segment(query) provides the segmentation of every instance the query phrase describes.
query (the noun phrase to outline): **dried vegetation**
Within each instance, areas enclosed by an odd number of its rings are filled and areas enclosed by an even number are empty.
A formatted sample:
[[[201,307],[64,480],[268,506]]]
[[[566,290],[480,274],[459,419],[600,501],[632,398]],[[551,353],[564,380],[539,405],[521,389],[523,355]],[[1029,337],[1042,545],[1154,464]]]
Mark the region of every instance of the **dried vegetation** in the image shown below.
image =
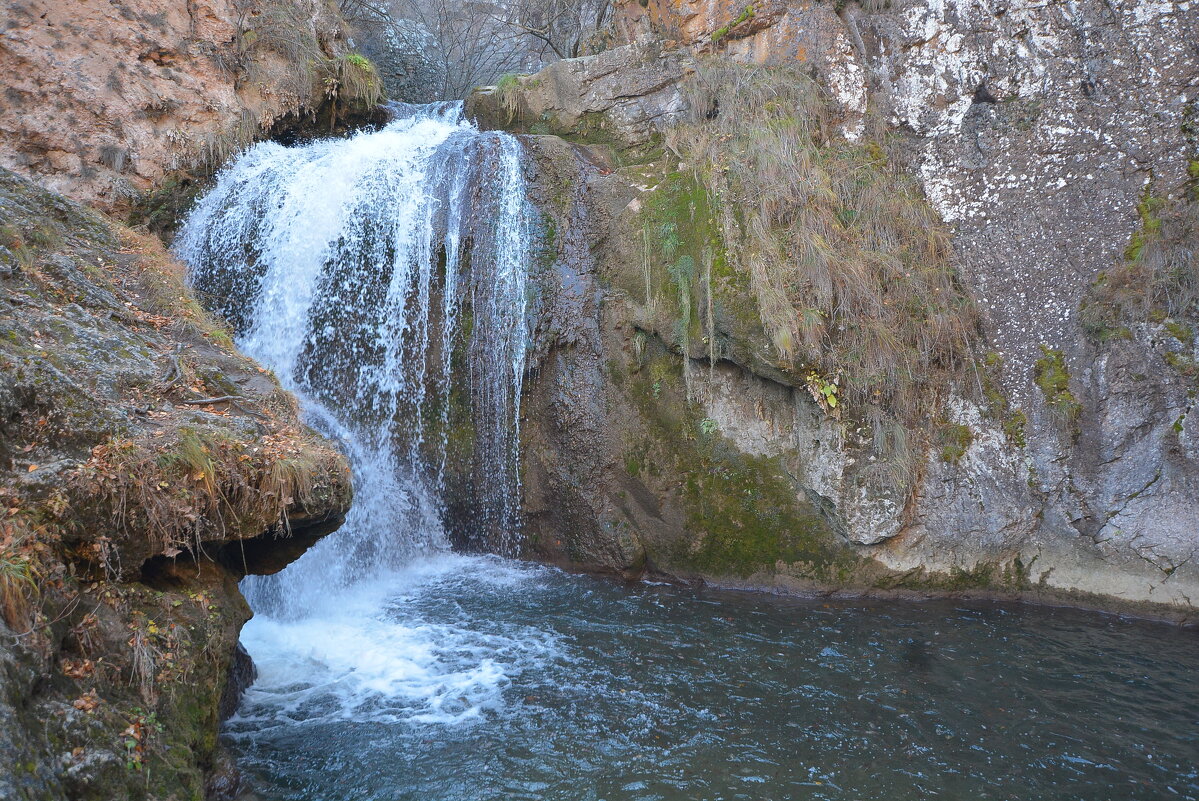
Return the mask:
[[[956,277],[951,258],[948,232],[922,197],[914,180],[895,166],[880,135],[850,143],[838,132],[817,84],[798,71],[710,61],[702,64],[688,85],[692,119],[672,132],[667,144],[689,162],[718,204],[718,222],[730,256],[750,277],[764,324],[781,360],[812,365],[824,376],[838,378],[845,399],[859,405],[882,403],[908,417],[925,407],[931,376],[954,373],[969,362],[969,343],[977,328],[975,313]]]
[[[709,195],[729,263],[746,276],[779,362],[806,379],[815,399],[832,412],[838,405],[873,428],[876,449],[912,453],[909,431],[920,427],[937,408],[942,391],[961,378],[972,363],[971,343],[979,331],[976,313],[955,272],[947,230],[923,198],[915,181],[896,163],[887,134],[870,130],[853,142],[846,140],[817,83],[795,69],[743,65],[715,59],[701,61],[686,86],[691,118],[668,133],[666,143],[692,170]]]
[[[207,544],[253,537],[272,527],[286,531],[290,515],[343,506],[349,501],[344,459],[299,423],[297,406],[270,374],[234,352],[228,329],[200,307],[184,284],[184,270],[154,238],[115,227],[10,175],[0,174],[0,205],[6,212],[6,241],[26,254],[19,259],[10,247],[2,255],[10,274],[0,284],[9,313],[0,330],[0,371],[4,424],[0,431],[0,469],[9,475],[0,491],[0,591],[7,618],[21,618],[20,594],[27,596],[34,577],[53,573],[55,560],[66,560],[85,575],[129,579],[150,556],[201,558]]]
[[[1176,191],[1172,200],[1146,193],[1137,207],[1139,223],[1119,263],[1099,275],[1079,313],[1084,330],[1098,343],[1131,337],[1131,325],[1144,322],[1157,325],[1182,346],[1167,353],[1166,359],[1176,369],[1191,378],[1199,378],[1199,366],[1187,353],[1193,349],[1196,328],[1199,322],[1199,162],[1193,162],[1188,183]]]

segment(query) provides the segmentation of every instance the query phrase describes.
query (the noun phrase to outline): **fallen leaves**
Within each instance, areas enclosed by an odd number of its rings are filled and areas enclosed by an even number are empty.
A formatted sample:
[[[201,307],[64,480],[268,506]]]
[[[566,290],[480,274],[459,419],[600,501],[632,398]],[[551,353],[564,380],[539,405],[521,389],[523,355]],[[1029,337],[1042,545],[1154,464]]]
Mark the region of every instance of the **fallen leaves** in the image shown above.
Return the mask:
[[[79,679],[85,678],[91,675],[95,670],[96,664],[90,659],[64,659],[62,666],[62,670],[63,674],[70,678]],[[76,708],[83,708],[78,705],[76,701]]]
[[[76,709],[88,713],[92,712],[103,702],[94,689],[88,691],[74,701],[71,705]]]

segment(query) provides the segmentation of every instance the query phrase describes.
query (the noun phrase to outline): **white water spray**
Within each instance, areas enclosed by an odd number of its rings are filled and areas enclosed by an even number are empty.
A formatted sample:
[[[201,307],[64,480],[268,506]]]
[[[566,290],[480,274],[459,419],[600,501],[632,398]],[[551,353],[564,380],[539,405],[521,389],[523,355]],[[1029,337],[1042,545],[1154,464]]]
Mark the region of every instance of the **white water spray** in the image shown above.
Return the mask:
[[[526,316],[531,210],[526,198],[518,142],[505,134],[480,132],[463,119],[460,103],[403,108],[404,116],[380,130],[291,148],[268,142],[251,148],[226,169],[186,222],[176,248],[192,269],[192,285],[237,328],[239,348],[274,370],[284,386],[299,395],[310,423],[342,442],[354,469],[355,500],[346,524],[278,576],[248,579],[245,590],[256,612],[293,620],[327,605],[346,588],[371,577],[399,570],[414,559],[446,551],[446,464],[453,445],[473,453],[473,475],[463,485],[475,536],[497,550],[511,549],[518,526],[518,405],[529,331]],[[454,404],[468,407],[468,434],[452,438]]]

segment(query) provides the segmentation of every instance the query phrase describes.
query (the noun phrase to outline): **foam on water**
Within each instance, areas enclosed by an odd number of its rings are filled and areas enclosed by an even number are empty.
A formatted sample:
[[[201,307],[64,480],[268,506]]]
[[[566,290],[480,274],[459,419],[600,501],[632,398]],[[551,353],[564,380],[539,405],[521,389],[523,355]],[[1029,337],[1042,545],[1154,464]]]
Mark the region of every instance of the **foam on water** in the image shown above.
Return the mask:
[[[428,623],[409,611],[427,591],[478,592],[528,576],[495,560],[451,556],[446,531],[446,480],[451,404],[469,398],[473,480],[468,482],[471,535],[497,550],[511,549],[517,535],[519,403],[528,333],[526,310],[531,218],[517,141],[506,134],[481,132],[463,118],[461,104],[395,107],[397,119],[379,130],[291,147],[265,142],[249,149],[229,166],[187,219],[176,245],[198,293],[235,325],[240,349],[272,368],[282,384],[300,397],[308,422],[339,441],[352,462],[355,498],[346,524],[277,576],[247,578],[242,587],[257,615],[242,634],[260,674],[233,726],[309,725],[338,719],[451,723],[471,720],[495,705],[514,674],[554,654],[554,643],[536,631],[484,632],[468,619]]]
[[[491,630],[474,616],[443,608],[447,600],[466,592],[475,597],[495,592],[512,593],[522,584],[537,582],[540,570],[486,557],[446,554],[422,559],[341,594],[338,605],[301,619],[254,618],[243,631],[243,642],[256,659],[259,675],[237,717],[229,723],[234,733],[282,725],[317,725],[339,720],[386,723],[400,722],[454,724],[477,720],[485,710],[499,710],[504,689],[524,671],[542,669],[565,654],[559,636],[528,626]],[[430,603],[443,606],[433,621],[426,613]]]
[[[224,171],[187,220],[175,247],[190,266],[193,286],[237,327],[239,348],[273,369],[284,386],[299,395],[311,423],[342,442],[354,469],[355,502],[346,525],[278,576],[250,579],[244,588],[256,611],[279,617],[301,617],[341,599],[344,588],[384,576],[415,558],[447,550],[445,478],[453,398],[470,398],[474,479],[466,483],[473,536],[497,550],[511,549],[519,527],[518,421],[520,392],[528,337],[526,314],[531,212],[525,193],[519,144],[506,134],[480,132],[463,118],[460,103],[399,108],[403,116],[379,130],[290,148],[267,142],[249,149]]]

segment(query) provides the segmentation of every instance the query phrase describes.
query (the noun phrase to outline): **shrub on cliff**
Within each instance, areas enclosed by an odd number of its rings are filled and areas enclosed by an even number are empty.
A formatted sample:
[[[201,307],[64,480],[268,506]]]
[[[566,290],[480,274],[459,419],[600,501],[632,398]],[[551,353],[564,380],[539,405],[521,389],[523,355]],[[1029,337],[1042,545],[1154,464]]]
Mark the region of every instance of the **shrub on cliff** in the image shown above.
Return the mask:
[[[1193,377],[1199,374],[1193,360],[1185,352],[1193,345],[1195,328],[1199,323],[1199,202],[1185,186],[1171,201],[1148,192],[1137,206],[1138,224],[1120,261],[1111,269],[1101,273],[1080,307],[1080,320],[1089,337],[1100,343],[1131,336],[1129,325],[1146,322],[1160,324],[1167,333],[1183,345],[1182,350],[1168,354],[1167,359],[1175,368]],[[1199,168],[1191,182],[1199,185]]]

